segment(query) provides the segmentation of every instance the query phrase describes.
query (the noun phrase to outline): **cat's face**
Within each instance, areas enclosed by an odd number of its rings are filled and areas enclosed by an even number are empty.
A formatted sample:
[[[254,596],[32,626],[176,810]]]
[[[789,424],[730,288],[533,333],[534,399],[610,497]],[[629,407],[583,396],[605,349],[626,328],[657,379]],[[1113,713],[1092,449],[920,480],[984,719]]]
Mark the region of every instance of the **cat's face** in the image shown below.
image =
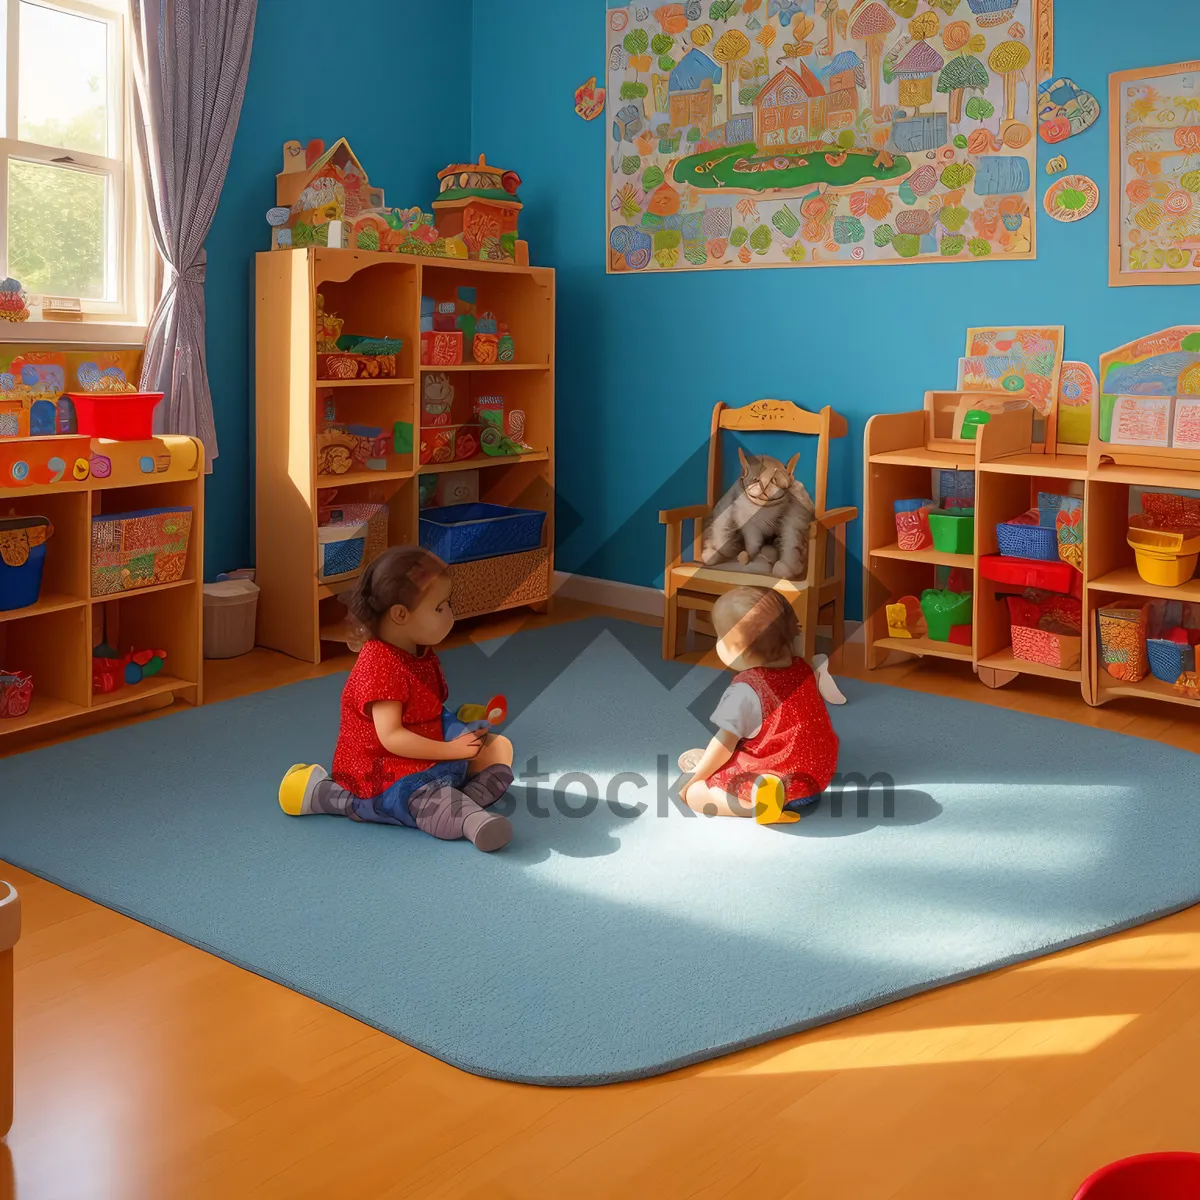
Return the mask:
[[[795,455],[786,466],[778,460],[770,456],[748,456],[739,448],[739,457],[742,467],[742,484],[747,497],[757,506],[768,506],[781,503],[788,494],[794,483],[793,472],[800,455]]]

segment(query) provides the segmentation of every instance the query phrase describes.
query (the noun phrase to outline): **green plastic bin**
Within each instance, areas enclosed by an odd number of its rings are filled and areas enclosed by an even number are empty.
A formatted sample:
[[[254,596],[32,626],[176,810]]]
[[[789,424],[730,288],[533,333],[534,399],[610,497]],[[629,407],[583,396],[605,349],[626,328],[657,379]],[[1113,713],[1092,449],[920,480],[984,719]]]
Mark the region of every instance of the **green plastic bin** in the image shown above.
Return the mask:
[[[936,510],[928,512],[928,519],[935,549],[943,552],[965,554],[973,553],[974,542],[974,516],[971,508],[961,510]]]
[[[926,589],[921,596],[921,607],[928,629],[928,636],[932,641],[949,642],[951,627],[972,624],[972,592],[961,593],[940,589]]]

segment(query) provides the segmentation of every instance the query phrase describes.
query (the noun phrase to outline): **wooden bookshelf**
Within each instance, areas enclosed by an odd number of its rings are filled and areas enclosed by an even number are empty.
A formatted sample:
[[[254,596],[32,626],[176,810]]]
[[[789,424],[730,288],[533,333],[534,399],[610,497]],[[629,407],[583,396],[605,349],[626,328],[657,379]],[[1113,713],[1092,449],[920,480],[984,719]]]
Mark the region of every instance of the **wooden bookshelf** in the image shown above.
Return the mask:
[[[418,542],[419,475],[479,469],[480,501],[546,511],[541,552],[521,565],[522,586],[506,591],[500,581],[495,599],[478,608],[482,582],[512,576],[514,563],[485,560],[454,567],[456,611],[469,616],[519,604],[542,608],[548,603],[553,569],[554,521],[554,273],[552,269],[454,259],[446,260],[345,249],[309,248],[264,252],[256,257],[257,582],[260,588],[257,642],[310,662],[342,649],[346,612],[337,597],[353,581],[318,582],[318,493],[336,488],[336,503],[383,502],[389,505],[389,544]],[[421,377],[429,371],[453,371],[457,386],[478,394],[503,394],[510,408],[524,410],[530,453],[419,466]],[[517,362],[433,367],[420,364],[420,299],[451,300],[462,285],[476,288],[479,312],[490,311],[512,330]],[[413,452],[389,455],[384,470],[357,470],[338,476],[317,475],[318,393],[335,386],[339,421],[383,428],[388,434],[398,420],[413,425]],[[396,378],[336,382],[316,378],[316,293],[322,293],[326,311],[344,320],[345,333],[403,338]]]
[[[1114,462],[1094,430],[1090,452],[1047,454],[1021,444],[1023,433],[1013,422],[1019,414],[1002,414],[981,428],[974,444],[946,450],[933,437],[929,411],[875,415],[866,425],[864,462],[864,632],[868,669],[879,668],[893,652],[968,661],[984,684],[997,688],[1024,674],[1075,685],[1093,706],[1124,697],[1149,698],[1197,708],[1200,703],[1149,675],[1135,684],[1110,677],[1100,663],[1096,610],[1122,596],[1200,602],[1200,577],[1174,588],[1145,583],[1137,572],[1133,552],[1126,540],[1131,489],[1186,490],[1200,488],[1200,456],[1179,455],[1150,462]],[[978,576],[979,557],[998,553],[995,526],[1036,505],[1038,491],[1063,492],[1072,489],[1084,499],[1083,626],[1081,666],[1069,671],[1013,657],[1009,616],[999,588]],[[931,467],[976,472],[975,541],[972,555],[950,555],[932,549],[908,553],[897,548],[893,502],[931,494]],[[973,639],[971,647],[888,636],[885,607],[889,599],[932,587],[936,565],[959,565],[973,570]]]
[[[49,517],[55,531],[49,539],[38,602],[28,607],[0,612],[0,669],[29,671],[34,679],[33,702],[24,717],[0,719],[0,754],[37,738],[65,723],[84,725],[99,718],[124,715],[136,708],[170,704],[176,696],[194,705],[203,702],[202,571],[204,536],[204,480],[202,444],[190,437],[164,437],[137,442],[91,441],[90,454],[108,459],[110,474],[23,486],[0,486],[0,513]],[[97,598],[91,595],[91,524],[93,516],[166,507],[191,507],[192,518],[187,561],[182,580]],[[166,670],[136,686],[126,686],[104,696],[92,693],[92,649],[105,639],[121,654],[132,648],[166,650]],[[27,444],[31,462],[47,455],[58,438],[4,439],[3,447]],[[71,438],[71,461],[77,456],[80,439]],[[147,460],[158,465],[148,472]]]

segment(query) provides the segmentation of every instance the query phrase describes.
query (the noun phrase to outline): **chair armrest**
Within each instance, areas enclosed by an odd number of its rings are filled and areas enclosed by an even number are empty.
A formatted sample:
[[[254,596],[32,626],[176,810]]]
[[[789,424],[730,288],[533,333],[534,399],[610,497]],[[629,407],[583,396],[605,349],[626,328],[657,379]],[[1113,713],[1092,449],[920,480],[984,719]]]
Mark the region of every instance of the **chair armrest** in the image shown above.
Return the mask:
[[[711,511],[707,505],[694,505],[670,510],[661,510],[659,514],[659,522],[665,525],[677,523],[693,519],[698,520],[707,517]]]
[[[827,511],[816,519],[824,528],[834,528],[854,520],[859,515],[858,508],[851,506],[847,506]]]

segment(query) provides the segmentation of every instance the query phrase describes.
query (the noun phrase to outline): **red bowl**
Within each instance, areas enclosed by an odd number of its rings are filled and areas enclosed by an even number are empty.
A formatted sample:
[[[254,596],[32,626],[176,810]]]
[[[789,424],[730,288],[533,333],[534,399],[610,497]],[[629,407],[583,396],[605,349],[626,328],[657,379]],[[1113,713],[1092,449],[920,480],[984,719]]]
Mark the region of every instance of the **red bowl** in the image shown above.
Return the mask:
[[[1076,1193],[1075,1200],[1193,1200],[1200,1195],[1200,1154],[1184,1152],[1161,1152],[1130,1157],[1105,1166],[1089,1177]]]
[[[67,393],[76,410],[78,433],[87,436],[112,440],[145,440],[153,437],[153,413],[157,405],[163,398],[163,393]]]

